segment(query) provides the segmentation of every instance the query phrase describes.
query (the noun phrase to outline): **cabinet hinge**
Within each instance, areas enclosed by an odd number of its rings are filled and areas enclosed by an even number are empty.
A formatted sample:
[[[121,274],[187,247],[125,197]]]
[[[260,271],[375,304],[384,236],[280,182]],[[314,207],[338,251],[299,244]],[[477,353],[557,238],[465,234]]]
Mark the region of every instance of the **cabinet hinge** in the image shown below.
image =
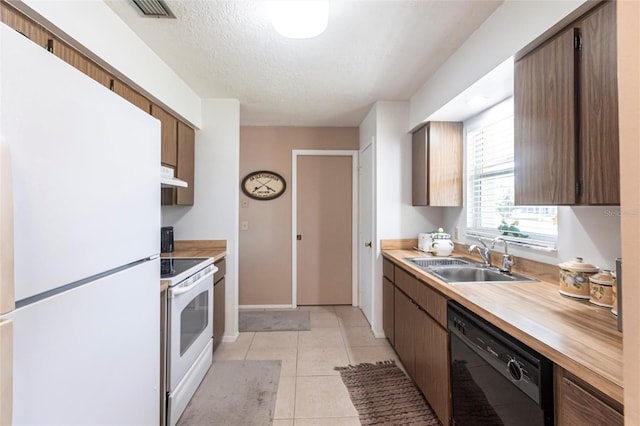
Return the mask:
[[[582,37],[581,33],[577,32],[574,35],[574,48],[577,50],[581,50],[582,48]]]
[[[583,191],[583,183],[582,179],[576,181],[575,188],[576,195],[581,196]]]
[[[47,45],[46,50],[49,52],[53,53],[54,48],[53,45],[53,39],[48,39],[47,41]]]

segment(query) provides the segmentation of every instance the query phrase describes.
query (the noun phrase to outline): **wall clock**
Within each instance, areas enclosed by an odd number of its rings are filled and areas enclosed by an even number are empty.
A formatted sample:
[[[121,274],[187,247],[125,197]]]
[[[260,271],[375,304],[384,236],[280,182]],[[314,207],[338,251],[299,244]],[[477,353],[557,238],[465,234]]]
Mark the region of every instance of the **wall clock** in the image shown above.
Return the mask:
[[[271,200],[277,198],[285,192],[286,187],[286,183],[283,177],[275,172],[267,171],[256,171],[251,173],[250,173],[243,178],[241,185],[242,191],[249,197],[258,200]]]

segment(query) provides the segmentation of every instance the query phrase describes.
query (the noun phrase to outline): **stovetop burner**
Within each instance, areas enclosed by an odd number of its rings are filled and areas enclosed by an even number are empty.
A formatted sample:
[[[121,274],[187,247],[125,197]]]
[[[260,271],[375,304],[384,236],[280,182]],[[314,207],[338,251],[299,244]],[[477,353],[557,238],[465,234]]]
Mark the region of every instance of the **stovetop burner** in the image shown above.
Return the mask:
[[[161,258],[160,265],[161,263],[161,278],[165,279],[174,277],[184,272],[200,263],[204,262],[208,259],[204,258]]]

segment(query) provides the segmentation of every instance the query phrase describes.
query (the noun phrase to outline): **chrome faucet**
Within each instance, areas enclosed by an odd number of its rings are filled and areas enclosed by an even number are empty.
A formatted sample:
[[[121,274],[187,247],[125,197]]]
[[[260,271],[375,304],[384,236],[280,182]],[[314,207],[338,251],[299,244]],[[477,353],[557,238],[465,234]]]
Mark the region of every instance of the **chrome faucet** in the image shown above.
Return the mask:
[[[491,266],[490,261],[490,249],[485,243],[482,238],[478,238],[478,240],[482,245],[483,247],[474,244],[469,247],[468,253],[473,253],[471,252],[477,251],[483,261],[482,265],[480,266],[485,268]]]
[[[502,242],[504,246],[504,253],[502,257],[502,264],[500,268],[499,267],[500,271],[506,273],[511,274],[511,269],[514,264],[513,258],[508,252],[508,242],[502,237],[500,236],[493,239],[491,248],[494,249],[496,242]]]

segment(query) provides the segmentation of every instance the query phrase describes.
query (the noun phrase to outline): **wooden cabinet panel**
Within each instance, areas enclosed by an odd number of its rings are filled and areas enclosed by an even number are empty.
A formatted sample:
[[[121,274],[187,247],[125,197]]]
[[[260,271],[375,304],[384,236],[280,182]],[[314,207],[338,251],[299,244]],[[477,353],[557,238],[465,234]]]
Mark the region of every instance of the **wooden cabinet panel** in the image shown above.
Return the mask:
[[[447,328],[447,299],[427,285],[421,282],[418,282],[417,289],[416,303],[423,309],[443,327]]]
[[[428,124],[413,133],[412,138],[412,202],[414,206],[427,206],[429,201],[428,196],[428,165],[429,161],[428,152],[428,141],[427,136]]]
[[[575,156],[575,118],[574,61],[574,29],[570,28],[515,63],[514,80],[514,126],[515,182],[515,205],[555,204],[575,204],[576,165]]]
[[[383,276],[389,279],[392,283],[395,282],[394,271],[395,268],[394,263],[383,257]]]
[[[395,288],[394,297],[394,331],[395,349],[406,370],[410,377],[414,377],[414,361],[415,357],[414,346],[414,318],[418,309],[404,293]]]
[[[459,122],[430,122],[425,126],[413,133],[412,138],[412,198],[414,206],[462,206],[463,151],[463,125]]]
[[[14,29],[28,38],[45,49],[48,45],[48,41],[51,37],[48,31],[43,28],[43,27],[24,15],[13,7],[3,1],[0,1],[0,21],[4,23],[8,26]]]
[[[448,425],[451,414],[449,367],[449,336],[447,330],[443,328],[428,315],[420,310],[417,310],[415,325],[415,381],[443,425]]]
[[[194,205],[194,171],[195,149],[195,131],[185,124],[179,121],[178,123],[177,132],[178,137],[177,142],[178,155],[176,171],[176,177],[188,182],[188,188],[176,188],[176,205]]]
[[[62,41],[52,36],[48,41],[48,49],[55,55],[83,73],[107,88],[111,89],[113,79],[111,75],[85,56]]]
[[[596,426],[622,426],[624,423],[624,417],[622,411],[622,407],[615,408],[605,400],[606,396],[600,394],[588,385],[581,383],[565,373],[561,368],[556,366],[555,368],[556,426],[563,426],[585,425]]]
[[[178,120],[153,103],[151,106],[151,114],[161,122],[161,164],[175,168],[177,167],[178,146],[177,141],[177,134]]]
[[[147,113],[150,113],[151,109],[151,102],[147,98],[136,91],[123,82],[117,79],[113,79],[113,91],[120,96],[127,100],[134,105],[141,109]]]
[[[383,330],[391,345],[394,345],[394,297],[395,287],[392,282],[385,277],[383,277]]]
[[[429,206],[462,206],[463,148],[463,125],[459,122],[432,122],[429,126],[429,180]]]
[[[395,285],[409,296],[410,298],[415,300],[417,293],[417,289],[418,281],[416,278],[400,268],[397,268],[395,272]]]
[[[617,63],[616,34],[616,6],[614,2],[605,2],[579,24],[582,38],[580,77],[580,113],[581,159],[583,166],[583,196],[580,202],[588,204],[620,204],[620,190],[618,126]]]
[[[227,259],[223,258],[215,262],[215,266],[219,269],[215,272],[214,277],[214,283],[216,283],[226,275],[226,260]]]

